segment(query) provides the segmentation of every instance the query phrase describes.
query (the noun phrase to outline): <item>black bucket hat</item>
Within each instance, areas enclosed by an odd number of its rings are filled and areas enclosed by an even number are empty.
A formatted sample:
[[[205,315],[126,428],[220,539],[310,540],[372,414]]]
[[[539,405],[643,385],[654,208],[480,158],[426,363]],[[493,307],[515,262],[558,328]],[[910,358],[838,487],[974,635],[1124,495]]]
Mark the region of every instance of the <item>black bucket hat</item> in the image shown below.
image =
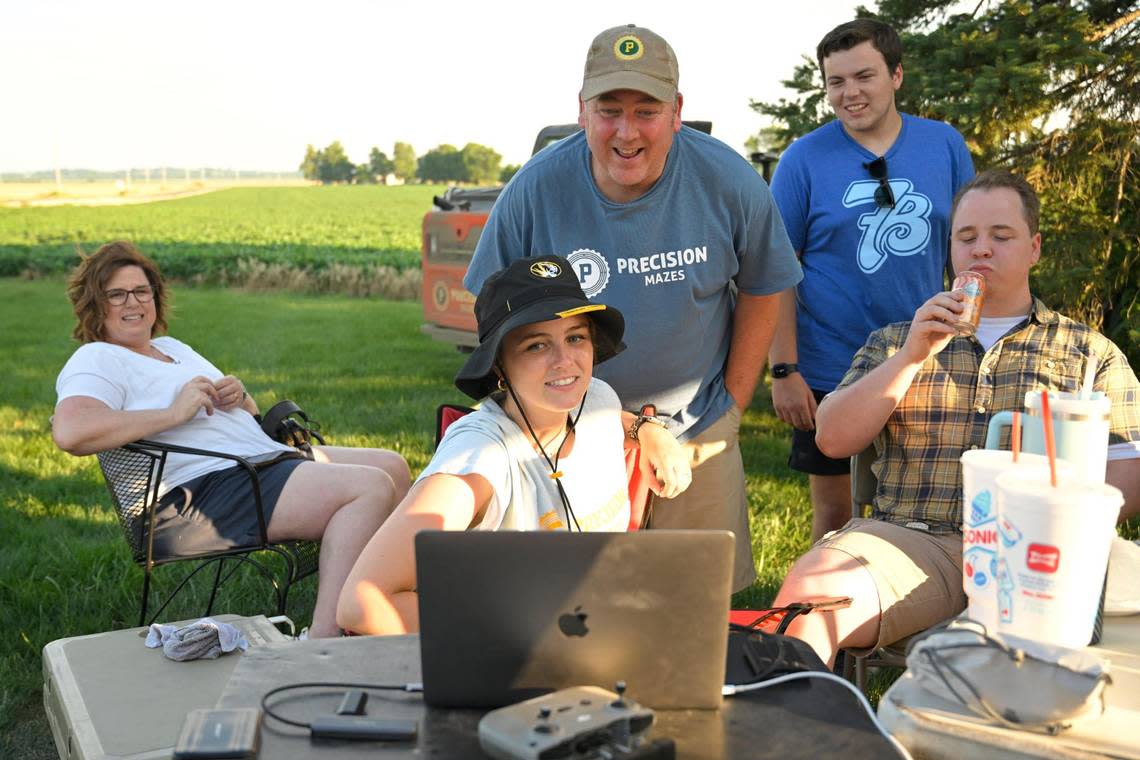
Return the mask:
[[[456,388],[474,399],[482,399],[496,389],[497,381],[494,365],[503,337],[520,326],[587,313],[594,326],[595,364],[605,361],[626,348],[621,341],[624,330],[624,318],[617,309],[587,300],[569,262],[560,256],[546,255],[538,257],[519,259],[489,277],[484,283],[475,304],[480,344],[469,357],[455,379]]]

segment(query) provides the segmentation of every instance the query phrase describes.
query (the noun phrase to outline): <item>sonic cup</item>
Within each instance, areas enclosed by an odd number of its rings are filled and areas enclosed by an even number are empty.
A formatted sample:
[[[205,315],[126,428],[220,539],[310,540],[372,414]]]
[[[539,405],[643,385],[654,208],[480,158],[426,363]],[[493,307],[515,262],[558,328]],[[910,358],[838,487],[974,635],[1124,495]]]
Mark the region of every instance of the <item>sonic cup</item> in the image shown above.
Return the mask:
[[[1059,474],[1056,488],[1038,472],[1014,469],[997,477],[998,520],[1008,526],[997,546],[997,587],[1007,593],[1008,609],[1001,612],[998,630],[1029,639],[1072,648],[1086,647],[1091,637],[1123,495],[1113,486]]]

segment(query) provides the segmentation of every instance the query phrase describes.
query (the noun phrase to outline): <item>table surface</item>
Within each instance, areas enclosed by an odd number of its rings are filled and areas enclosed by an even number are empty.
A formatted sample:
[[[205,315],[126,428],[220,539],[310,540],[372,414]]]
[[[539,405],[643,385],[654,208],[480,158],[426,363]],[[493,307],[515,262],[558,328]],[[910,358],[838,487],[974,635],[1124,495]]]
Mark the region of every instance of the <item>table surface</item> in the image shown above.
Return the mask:
[[[1140,615],[1125,617],[1106,617],[1102,642],[1086,650],[1110,662],[1111,683],[1106,692],[1107,709],[1099,718],[1079,721],[1071,728],[1054,736],[1015,730],[991,725],[958,705],[925,692],[907,673],[894,683],[880,701],[879,715],[888,728],[909,750],[924,757],[960,760],[964,757],[1011,758],[1040,757],[1079,758],[1108,756],[1140,760]]]
[[[816,679],[792,682],[727,699],[719,710],[657,711],[652,737],[671,737],[677,744],[677,758],[804,757],[840,756],[846,759],[891,757],[894,751],[877,731],[852,694],[838,684]],[[333,681],[402,684],[421,680],[418,636],[362,637],[267,644],[243,655],[217,705],[221,708],[258,706],[261,696],[272,688],[296,682]],[[424,706],[421,695],[401,692],[370,693],[367,710],[370,716],[419,719],[420,735],[414,744],[309,740],[307,731],[264,718],[261,735],[261,756],[276,758],[364,758],[483,757],[477,738],[477,725],[485,710],[440,709]],[[292,719],[306,721],[319,714],[332,714],[341,699],[343,689],[294,693],[275,698],[272,706]]]

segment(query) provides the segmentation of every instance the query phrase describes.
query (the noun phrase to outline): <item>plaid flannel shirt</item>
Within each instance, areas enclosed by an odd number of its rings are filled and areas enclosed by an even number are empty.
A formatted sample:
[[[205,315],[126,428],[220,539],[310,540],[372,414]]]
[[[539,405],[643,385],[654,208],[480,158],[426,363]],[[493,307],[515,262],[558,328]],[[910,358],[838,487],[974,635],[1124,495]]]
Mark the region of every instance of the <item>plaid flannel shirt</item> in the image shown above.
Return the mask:
[[[1125,356],[1114,343],[1090,328],[1056,313],[1035,298],[1030,316],[985,352],[974,337],[954,337],[943,351],[927,360],[874,443],[879,457],[871,467],[878,480],[873,516],[898,524],[924,522],[932,533],[959,532],[962,502],[961,454],[967,449],[984,448],[989,420],[996,412],[1022,410],[1026,391],[1042,389],[1073,392],[1080,389],[1088,356],[1095,354],[1099,363],[1093,388],[1105,392],[1111,401],[1110,444],[1140,440],[1140,385]],[[848,387],[900,349],[905,342],[910,322],[894,323],[871,334],[838,387]]]

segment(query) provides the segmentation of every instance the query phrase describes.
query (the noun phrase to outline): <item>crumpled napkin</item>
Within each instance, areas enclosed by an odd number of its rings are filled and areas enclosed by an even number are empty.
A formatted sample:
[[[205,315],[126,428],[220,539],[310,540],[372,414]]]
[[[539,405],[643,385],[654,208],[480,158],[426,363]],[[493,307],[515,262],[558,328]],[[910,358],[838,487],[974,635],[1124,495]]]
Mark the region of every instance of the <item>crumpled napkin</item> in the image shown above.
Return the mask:
[[[204,618],[180,628],[170,624],[150,624],[145,644],[149,648],[162,647],[165,656],[173,660],[182,661],[197,659],[216,659],[221,655],[237,649],[244,651],[248,649],[249,643],[235,626],[209,618]]]

